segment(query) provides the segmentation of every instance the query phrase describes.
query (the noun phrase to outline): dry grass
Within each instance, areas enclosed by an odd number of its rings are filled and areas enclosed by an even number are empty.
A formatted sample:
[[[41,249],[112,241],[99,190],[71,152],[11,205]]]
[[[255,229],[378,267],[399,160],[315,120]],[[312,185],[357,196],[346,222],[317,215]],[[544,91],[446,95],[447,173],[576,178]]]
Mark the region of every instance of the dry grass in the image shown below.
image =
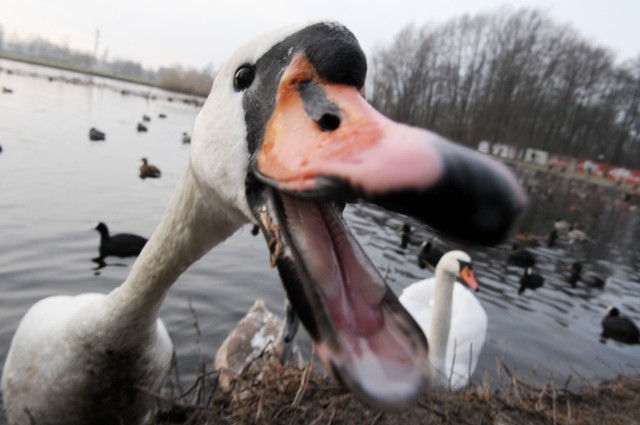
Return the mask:
[[[413,407],[397,413],[382,412],[366,407],[340,386],[314,369],[312,362],[303,369],[284,368],[264,355],[255,360],[233,384],[233,391],[225,394],[216,389],[217,374],[203,374],[193,387],[175,397],[157,396],[160,407],[147,425],[189,424],[194,425],[217,424],[405,424],[498,424],[502,425],[541,424],[583,425],[588,424],[640,424],[640,376],[622,376],[596,386],[585,385],[582,390],[574,392],[558,388],[550,380],[541,388],[530,385],[517,378],[506,366],[502,365],[502,385],[495,391],[487,382],[470,385],[466,390],[455,392],[429,392]]]

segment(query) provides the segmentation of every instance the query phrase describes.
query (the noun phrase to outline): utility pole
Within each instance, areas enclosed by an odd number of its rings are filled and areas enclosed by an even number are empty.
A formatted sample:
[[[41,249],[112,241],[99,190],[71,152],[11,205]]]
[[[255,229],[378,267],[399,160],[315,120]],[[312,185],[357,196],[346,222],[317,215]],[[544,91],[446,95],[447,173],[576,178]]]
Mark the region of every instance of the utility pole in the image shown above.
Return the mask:
[[[93,58],[94,70],[97,66],[98,62],[98,52],[99,46],[100,30],[96,29],[95,35],[94,50]]]

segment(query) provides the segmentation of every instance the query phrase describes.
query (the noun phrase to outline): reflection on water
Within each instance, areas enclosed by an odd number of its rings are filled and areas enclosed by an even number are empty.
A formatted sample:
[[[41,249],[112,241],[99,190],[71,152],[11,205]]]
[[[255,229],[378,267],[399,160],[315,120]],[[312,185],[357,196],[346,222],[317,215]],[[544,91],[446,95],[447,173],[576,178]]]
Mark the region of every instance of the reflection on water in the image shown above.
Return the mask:
[[[149,236],[153,232],[186,165],[190,144],[182,144],[183,133],[190,133],[198,109],[186,103],[128,95],[141,87],[93,78],[94,84],[71,84],[61,81],[0,73],[0,86],[12,87],[13,93],[0,96],[0,139],[3,149],[0,159],[0,348],[0,360],[3,364],[10,339],[27,307],[48,295],[109,291],[125,280],[134,258],[108,260],[108,266],[94,272],[91,260],[98,253],[99,237],[94,224],[104,220],[115,228]],[[541,383],[549,373],[563,381],[568,374],[587,379],[604,378],[640,366],[640,347],[609,340],[600,343],[601,321],[607,306],[614,305],[624,314],[640,324],[639,274],[640,215],[616,190],[541,172],[521,171],[519,176],[530,189],[531,204],[521,223],[521,231],[542,240],[539,245],[526,248],[536,257],[535,271],[545,280],[543,286],[519,292],[523,269],[506,263],[513,241],[491,248],[462,246],[438,236],[441,249],[464,249],[474,258],[474,270],[482,288],[478,295],[489,317],[488,337],[474,378],[480,380],[486,370],[493,379],[497,360],[504,361],[525,376],[535,367]],[[171,289],[161,314],[174,340],[182,379],[189,386],[198,370],[199,353],[210,368],[217,347],[257,298],[263,298],[271,310],[283,315],[283,290],[276,271],[269,267],[268,251],[262,236],[254,237],[248,225],[192,266]],[[352,230],[396,294],[412,282],[432,275],[431,271],[418,267],[417,256],[421,243],[435,236],[426,226],[366,205],[349,205],[344,212]],[[576,261],[608,278],[604,288],[572,287],[565,280],[567,264]],[[552,249],[544,242],[557,217],[580,222],[590,239],[584,243],[571,242],[563,232]],[[138,177],[140,159],[149,157],[163,171],[160,179],[142,180]],[[1,68],[15,67],[58,75],[71,73],[0,61]],[[106,132],[106,141],[98,143],[87,140],[91,126]],[[136,126],[146,114],[148,131],[137,133]],[[199,342],[189,304],[193,305],[201,334]],[[302,335],[301,344],[309,355],[309,337]],[[412,227],[402,231],[405,222]]]

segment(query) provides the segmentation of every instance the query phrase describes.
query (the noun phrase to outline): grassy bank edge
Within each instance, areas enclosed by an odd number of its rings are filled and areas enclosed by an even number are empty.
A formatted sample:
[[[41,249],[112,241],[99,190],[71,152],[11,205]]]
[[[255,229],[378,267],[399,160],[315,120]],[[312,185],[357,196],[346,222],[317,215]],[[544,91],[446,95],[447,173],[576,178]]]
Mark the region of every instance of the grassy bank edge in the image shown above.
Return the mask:
[[[135,78],[116,75],[112,73],[101,71],[79,66],[75,66],[41,59],[12,54],[5,52],[0,52],[0,59],[4,59],[14,61],[57,69],[85,74],[100,77],[149,86],[154,87],[158,87],[156,83],[152,81],[144,80]]]

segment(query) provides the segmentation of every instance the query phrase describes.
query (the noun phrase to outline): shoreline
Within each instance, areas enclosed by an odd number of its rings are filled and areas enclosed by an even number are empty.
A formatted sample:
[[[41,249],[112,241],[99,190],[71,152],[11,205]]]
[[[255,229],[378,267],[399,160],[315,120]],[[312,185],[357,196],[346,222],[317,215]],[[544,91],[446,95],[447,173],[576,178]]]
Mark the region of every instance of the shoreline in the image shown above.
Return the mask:
[[[541,387],[528,384],[507,367],[503,366],[502,385],[494,390],[486,383],[471,383],[467,388],[455,392],[428,390],[417,402],[393,412],[377,410],[363,404],[339,384],[317,371],[311,361],[304,369],[285,368],[266,357],[260,357],[233,381],[232,393],[223,393],[217,389],[217,375],[213,372],[203,374],[197,385],[177,397],[152,394],[161,406],[155,412],[147,425],[189,424],[193,425],[218,424],[298,424],[302,423],[343,424],[361,423],[384,425],[425,424],[493,424],[499,425],[554,424],[578,425],[589,424],[640,424],[640,375],[619,375],[615,378],[595,385],[586,383],[578,390],[573,391],[558,387],[550,380]]]
[[[155,82],[130,77],[120,76],[111,73],[78,66],[69,65],[51,61],[19,55],[15,55],[4,52],[0,52],[0,59],[2,59],[34,65],[74,72],[93,76],[117,80],[152,87],[159,88]]]
[[[10,74],[32,78],[44,78],[50,81],[59,81],[70,84],[79,84],[106,87],[110,89],[118,91],[123,95],[132,95],[139,96],[154,100],[164,100],[170,102],[176,101],[191,105],[200,108],[204,103],[206,96],[163,88],[154,82],[119,76],[108,73],[91,70],[86,68],[69,66],[35,59],[20,57],[16,57],[0,52],[0,60],[5,60],[19,64],[24,64],[79,74],[88,78],[87,80],[79,77],[68,78],[63,76],[59,76],[55,77],[43,72],[27,72],[19,68],[4,67],[3,71]],[[95,81],[90,77],[96,77],[115,82],[121,82],[139,85],[141,86],[139,90],[135,90],[130,88],[124,89],[112,83],[106,82]],[[160,92],[151,92],[155,89]]]
[[[209,93],[205,95],[195,90],[190,90],[186,89],[182,90],[175,86],[170,86],[163,85],[161,81],[153,81],[119,75],[104,71],[97,70],[90,68],[72,65],[19,55],[10,54],[5,52],[0,52],[0,60],[5,60],[19,63],[75,73],[91,77],[95,77],[139,85],[153,89],[161,90],[168,93],[173,93],[178,96],[200,99],[196,102],[202,103]]]

